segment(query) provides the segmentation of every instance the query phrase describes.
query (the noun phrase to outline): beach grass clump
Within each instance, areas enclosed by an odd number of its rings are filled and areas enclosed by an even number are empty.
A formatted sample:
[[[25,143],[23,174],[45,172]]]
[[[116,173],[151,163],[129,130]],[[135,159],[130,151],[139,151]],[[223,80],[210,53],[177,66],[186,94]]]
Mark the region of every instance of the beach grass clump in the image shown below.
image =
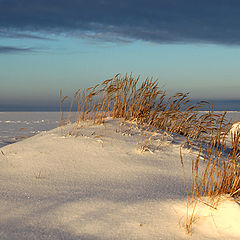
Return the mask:
[[[60,93],[61,100],[60,104],[61,120],[61,124],[70,121],[70,115],[74,105],[76,108],[76,123],[71,133],[73,135],[81,121],[91,120],[97,124],[101,124],[106,117],[121,119],[124,121],[133,121],[146,129],[157,130],[161,130],[170,134],[174,133],[182,135],[186,137],[184,145],[188,147],[194,144],[200,146],[199,151],[199,156],[193,164],[194,174],[193,192],[194,196],[212,196],[227,192],[231,193],[235,191],[235,187],[230,190],[226,188],[226,184],[230,185],[231,176],[236,176],[235,172],[239,150],[239,138],[235,137],[232,141],[232,151],[225,160],[226,141],[226,137],[230,129],[230,123],[226,121],[225,117],[226,113],[215,113],[209,103],[205,101],[201,101],[194,105],[189,98],[189,93],[183,93],[179,92],[172,96],[168,97],[165,91],[159,89],[158,82],[152,78],[147,78],[140,83],[140,76],[134,78],[132,74],[123,76],[117,74],[116,76],[101,83],[87,89],[78,89],[74,94],[71,102],[69,114],[67,121],[63,121],[62,110],[62,104],[68,97],[62,97],[62,90]],[[199,168],[200,160],[200,156],[204,156],[202,162],[207,164],[202,178],[200,178]],[[148,137],[142,141],[146,147],[151,139],[151,136],[144,134]],[[208,107],[209,111],[201,112],[203,106]],[[238,184],[233,185],[238,187]]]
[[[197,203],[201,202],[214,209],[217,209],[219,201],[223,195],[227,195],[231,197],[236,198],[240,196],[240,154],[239,156],[240,148],[240,132],[232,140],[230,150],[226,142],[231,124],[229,123],[226,128],[221,120],[220,123],[216,128],[216,135],[211,137],[211,141],[200,145],[198,156],[196,158],[192,163],[192,188],[190,192],[186,187],[187,196],[188,200],[187,205],[187,210],[185,226],[187,233],[191,233],[194,216]],[[181,163],[184,171],[184,166],[181,151],[180,154]],[[191,205],[192,211],[188,211]]]
[[[199,156],[204,155],[203,163],[207,162],[205,173],[200,184],[199,181],[198,165],[200,161],[198,158],[193,164],[195,170],[194,175],[196,179],[194,187],[196,195],[204,195],[208,192],[208,195],[213,195],[217,193],[215,189],[219,189],[219,184],[213,188],[213,184],[215,179],[220,184],[220,178],[226,175],[226,170],[232,169],[226,164],[234,165],[239,151],[239,138],[235,137],[232,142],[232,149],[231,153],[227,158],[227,163],[223,161],[226,147],[225,140],[230,128],[230,123],[226,121],[225,117],[226,113],[215,113],[212,106],[207,101],[201,101],[194,105],[189,98],[189,93],[183,93],[179,92],[172,96],[168,97],[165,91],[159,89],[157,80],[153,80],[153,78],[147,78],[140,83],[140,76],[134,79],[133,74],[122,76],[118,74],[112,78],[87,89],[78,89],[74,94],[71,103],[68,117],[64,121],[62,113],[62,104],[69,96],[62,96],[62,91],[60,91],[60,105],[61,125],[71,120],[71,113],[74,105],[76,110],[75,126],[72,132],[73,135],[81,121],[91,120],[97,124],[101,124],[106,117],[117,118],[126,121],[134,122],[145,127],[145,129],[160,130],[169,134],[174,133],[187,137],[184,146],[190,146],[195,143],[201,146]],[[204,112],[201,111],[203,106],[208,107],[209,110]],[[220,171],[217,175],[215,169]]]
[[[209,141],[216,136],[216,127],[219,123],[219,119],[224,119],[223,114],[216,114],[210,110],[205,113],[199,113],[203,106],[209,105],[208,102],[202,101],[194,105],[189,98],[189,93],[177,93],[169,98],[164,90],[159,89],[157,80],[153,80],[153,78],[147,78],[142,82],[140,82],[140,76],[133,78],[132,74],[123,76],[118,74],[113,78],[106,80],[102,83],[87,89],[78,89],[74,95],[70,107],[70,113],[74,105],[77,111],[76,118],[76,129],[80,121],[91,120],[95,123],[102,123],[106,117],[119,118],[125,121],[134,121],[141,125],[142,124],[150,126],[156,129],[160,129],[165,132],[181,134],[187,137],[186,145],[191,145],[194,140]],[[60,93],[61,101],[60,108],[65,100],[69,97],[62,97],[62,92]],[[64,122],[61,114],[61,125]],[[70,116],[66,120],[70,121]]]
[[[194,105],[189,97],[189,93],[183,93],[179,92],[172,96],[167,96],[166,92],[158,88],[158,82],[152,78],[147,78],[141,82],[140,77],[134,78],[132,74],[123,76],[117,74],[116,76],[101,83],[87,89],[78,89],[73,96],[67,121],[64,121],[61,112],[61,124],[70,121],[70,114],[74,105],[76,109],[76,114],[75,125],[70,134],[74,135],[81,121],[86,121],[90,120],[97,124],[103,123],[106,117],[110,117],[114,119],[120,119],[124,122],[128,121],[136,123],[143,128],[141,139],[142,144],[141,149],[151,151],[148,147],[153,135],[147,133],[150,128],[152,133],[154,130],[160,130],[164,133],[173,134],[179,134],[185,136],[184,147],[192,147],[193,145],[199,148],[199,152],[197,157],[192,163],[192,187],[191,192],[186,188],[188,198],[187,213],[187,217],[185,226],[188,233],[191,232],[194,216],[194,212],[198,201],[203,201],[204,196],[212,199],[211,203],[205,203],[216,209],[218,197],[224,194],[230,194],[230,196],[235,196],[240,193],[240,177],[239,154],[240,149],[239,142],[239,134],[232,139],[231,151],[227,148],[226,141],[230,128],[230,124],[226,119],[226,113],[215,113],[212,106],[207,101],[201,101]],[[60,91],[61,102],[59,106],[62,113],[62,104],[68,97],[63,97]],[[184,170],[184,164],[182,154],[180,152],[180,158]],[[208,108],[208,111],[201,111],[203,107]],[[190,205],[193,205],[192,211],[189,211]],[[186,183],[185,173],[184,178]]]
[[[194,164],[194,169],[193,173],[194,177],[194,190],[196,197],[208,196],[214,199],[218,196],[225,194],[229,194],[231,196],[237,195],[239,193],[240,183],[240,158],[238,153],[240,149],[239,138],[234,140],[232,144],[231,150],[226,157],[226,141],[225,143],[226,134],[224,134],[223,138],[217,141],[217,146],[213,147],[213,143],[208,143],[206,151],[204,149],[204,156],[202,161],[206,163],[201,178],[199,175],[199,160],[197,159]]]

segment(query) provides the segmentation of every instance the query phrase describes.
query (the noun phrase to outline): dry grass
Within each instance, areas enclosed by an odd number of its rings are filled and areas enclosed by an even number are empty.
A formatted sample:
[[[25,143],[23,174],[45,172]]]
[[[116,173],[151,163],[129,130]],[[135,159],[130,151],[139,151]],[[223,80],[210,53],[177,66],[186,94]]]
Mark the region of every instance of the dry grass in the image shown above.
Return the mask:
[[[169,133],[176,133],[187,136],[186,145],[191,145],[195,139],[202,141],[208,140],[209,141],[218,124],[219,118],[222,118],[222,115],[218,115],[210,110],[205,114],[198,114],[203,105],[208,105],[207,102],[202,101],[195,105],[193,105],[188,97],[189,93],[178,93],[171,97],[167,97],[165,91],[159,90],[157,81],[148,78],[140,84],[140,77],[134,79],[130,74],[123,77],[119,74],[113,78],[106,80],[103,83],[87,89],[80,89],[74,94],[70,108],[71,113],[74,102],[77,107],[76,127],[81,121],[92,120],[96,123],[102,123],[105,117],[120,118],[124,120],[134,121],[140,124],[146,124],[157,129],[161,129]],[[62,112],[62,104],[68,97],[63,97],[60,90],[60,108],[61,116],[60,118],[61,126],[64,122]],[[65,123],[71,119],[69,115]]]
[[[223,116],[219,122],[219,126],[215,125],[215,135],[211,134],[211,141],[204,144],[201,144],[197,158],[192,163],[192,181],[191,198],[190,200],[188,188],[186,189],[188,198],[186,221],[185,226],[187,233],[191,233],[194,215],[194,211],[198,202],[202,202],[212,208],[217,209],[219,201],[222,195],[228,194],[232,197],[236,197],[240,195],[240,158],[239,154],[240,150],[240,133],[234,139],[232,137],[231,150],[228,149],[226,142],[227,135],[231,124],[225,125],[223,123]],[[188,209],[190,205],[194,205],[193,210],[190,215]],[[181,161],[183,169],[184,169],[182,154],[180,154]],[[201,200],[207,196],[208,202]]]
[[[141,144],[140,149],[143,151],[148,150],[148,146],[153,136],[146,133],[148,129],[161,129],[163,133],[171,134],[176,133],[185,136],[186,140],[183,146],[186,147],[199,146],[199,153],[196,159],[192,163],[192,187],[191,191],[186,188],[188,198],[186,223],[185,226],[188,233],[192,232],[192,227],[195,209],[198,201],[202,201],[202,197],[208,196],[212,199],[212,203],[205,203],[216,209],[218,196],[225,194],[229,194],[235,196],[240,193],[240,177],[239,156],[240,148],[239,144],[240,134],[232,139],[232,143],[231,152],[227,154],[226,143],[226,138],[230,128],[230,124],[225,119],[225,113],[221,114],[217,114],[213,111],[213,107],[208,102],[202,101],[194,105],[189,98],[189,93],[177,93],[173,96],[167,97],[166,92],[158,89],[158,83],[151,78],[146,79],[140,84],[140,77],[135,79],[132,75],[128,75],[122,76],[118,73],[114,78],[106,80],[103,83],[87,89],[80,89],[74,94],[70,108],[70,113],[74,104],[77,106],[77,112],[75,125],[71,133],[74,134],[81,121],[91,120],[97,124],[103,123],[105,117],[120,118],[124,121],[133,121],[145,129],[139,138],[138,145],[141,137]],[[68,96],[62,97],[62,91],[60,91],[60,122],[62,126],[65,122],[62,113],[62,104]],[[208,106],[208,111],[204,112],[200,112],[203,106]],[[183,170],[184,170],[184,164],[181,152],[180,157]],[[189,211],[191,205],[193,206],[192,211]],[[70,114],[66,120],[70,121]]]
[[[63,111],[62,106],[64,102],[68,97],[69,96],[65,96],[63,97],[62,93],[62,89],[60,89],[60,126],[63,126],[64,124]],[[70,110],[71,112],[71,107]]]

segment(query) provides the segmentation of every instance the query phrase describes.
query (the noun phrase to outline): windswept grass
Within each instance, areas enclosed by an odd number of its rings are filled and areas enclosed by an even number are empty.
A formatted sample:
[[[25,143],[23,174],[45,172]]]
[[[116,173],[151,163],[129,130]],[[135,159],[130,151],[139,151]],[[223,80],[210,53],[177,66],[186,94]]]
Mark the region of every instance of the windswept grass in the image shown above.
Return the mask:
[[[151,78],[147,78],[140,84],[140,76],[136,79],[131,75],[122,77],[118,73],[114,78],[106,80],[103,83],[87,89],[80,89],[74,94],[70,108],[70,113],[74,104],[77,106],[76,127],[81,121],[92,120],[96,123],[102,123],[105,117],[120,118],[124,121],[134,121],[140,124],[148,125],[157,129],[161,129],[170,133],[177,133],[187,137],[186,144],[191,145],[194,140],[209,141],[215,137],[215,133],[220,122],[224,126],[224,116],[221,114],[215,114],[211,109],[207,102],[202,101],[194,105],[189,98],[189,93],[177,93],[173,96],[167,97],[166,92],[159,89],[158,83]],[[202,107],[208,105],[210,110],[205,113],[199,113]],[[68,97],[63,97],[60,91],[60,96],[61,100],[60,109],[63,103]],[[61,124],[63,124],[62,114],[61,116]],[[70,117],[67,118],[69,122]]]
[[[215,125],[215,129],[216,134],[211,136],[210,142],[204,143],[202,142],[200,146],[198,156],[192,163],[192,187],[191,192],[186,188],[188,198],[186,219],[185,226],[187,233],[191,233],[194,216],[197,203],[201,202],[214,209],[217,209],[219,201],[222,196],[227,194],[231,197],[236,197],[240,195],[240,158],[239,154],[240,150],[240,132],[232,139],[231,146],[231,150],[229,151],[226,141],[231,126],[229,123],[226,127],[223,123],[223,118],[219,121],[219,125]],[[184,166],[181,152],[180,150],[180,156],[183,170],[184,172]],[[207,197],[207,201],[203,200]],[[190,205],[192,210],[190,212]]]
[[[188,233],[191,233],[195,209],[198,201],[202,201],[202,198],[207,196],[212,199],[212,203],[205,203],[214,208],[217,208],[218,197],[224,194],[230,194],[230,196],[235,196],[240,193],[240,177],[239,154],[240,148],[239,144],[240,134],[232,138],[232,142],[231,151],[227,153],[226,140],[230,127],[230,123],[226,121],[225,114],[217,114],[213,111],[213,107],[207,101],[201,101],[194,105],[189,98],[189,93],[183,93],[179,92],[172,96],[168,97],[165,91],[159,90],[158,83],[151,78],[147,78],[142,82],[140,82],[140,76],[135,79],[132,75],[126,75],[122,77],[119,73],[115,77],[104,81],[103,83],[87,89],[80,89],[74,94],[70,108],[71,113],[74,103],[77,109],[75,126],[70,134],[74,134],[81,121],[91,120],[97,124],[102,124],[105,117],[118,118],[127,121],[133,121],[146,129],[160,129],[169,135],[173,133],[185,136],[186,140],[182,147],[190,147],[194,145],[199,147],[199,152],[197,158],[192,163],[192,190],[186,189],[188,198],[187,215],[185,227]],[[142,140],[142,149],[147,147],[148,143],[151,139],[152,135],[148,135],[144,132],[145,139]],[[61,90],[60,97],[61,126],[64,122],[62,112],[62,104],[68,97],[63,97]],[[184,160],[180,151],[180,159],[184,171]],[[203,106],[208,107],[209,111],[201,112]],[[193,205],[192,212],[189,211],[189,205]],[[66,120],[70,122],[70,114]]]

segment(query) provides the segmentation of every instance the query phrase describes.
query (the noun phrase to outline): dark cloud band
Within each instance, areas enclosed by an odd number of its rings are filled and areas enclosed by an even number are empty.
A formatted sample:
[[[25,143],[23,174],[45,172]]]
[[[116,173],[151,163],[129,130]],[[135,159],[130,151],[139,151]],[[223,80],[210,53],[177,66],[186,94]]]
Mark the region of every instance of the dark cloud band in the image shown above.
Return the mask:
[[[20,39],[24,38],[29,39],[48,40],[53,40],[51,39],[50,38],[37,35],[30,33],[25,33],[19,32],[15,29],[16,30],[10,29],[12,30],[4,30],[6,31],[0,30],[0,38],[5,38]]]
[[[107,40],[114,41],[119,38],[128,40],[137,39],[162,43],[177,43],[202,42],[224,44],[240,44],[240,0],[120,0],[40,0],[0,0],[0,27],[4,29],[15,29],[22,31],[27,31],[51,33],[60,33],[62,32],[74,35],[90,36],[94,38],[105,35]]]
[[[33,52],[33,49],[29,48],[22,48],[7,46],[0,46],[0,54],[13,53],[11,54],[20,53],[24,53]]]

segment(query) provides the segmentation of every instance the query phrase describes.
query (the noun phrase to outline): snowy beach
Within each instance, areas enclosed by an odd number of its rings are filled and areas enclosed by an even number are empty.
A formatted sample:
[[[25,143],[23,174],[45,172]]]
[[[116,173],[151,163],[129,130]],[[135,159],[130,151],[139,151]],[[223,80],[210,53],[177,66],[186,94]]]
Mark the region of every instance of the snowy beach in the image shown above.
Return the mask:
[[[240,80],[240,36],[239,32],[240,12],[240,1],[140,0],[123,1],[103,0],[40,1],[36,0],[0,0],[0,240],[240,240]]]
[[[81,239],[197,239],[240,239],[239,220],[240,208],[237,202],[226,196],[221,199],[217,210],[211,208],[202,203],[198,204],[196,214],[194,219],[192,235],[186,235],[184,226],[186,215],[186,194],[182,169],[179,154],[180,145],[183,140],[181,135],[163,136],[162,132],[157,133],[152,137],[149,149],[142,150],[137,144],[141,130],[136,124],[123,125],[120,120],[113,120],[109,118],[99,125],[92,124],[91,120],[79,124],[73,136],[71,133],[75,125],[69,125],[42,132],[34,136],[1,148],[0,161],[0,239],[4,240],[11,239],[29,240],[36,239],[70,239],[74,240]],[[17,112],[14,119],[1,113],[1,125],[7,121],[37,121],[34,117],[46,121],[52,119],[49,128],[58,122],[55,114],[46,113],[46,119],[39,113],[31,113],[32,120],[25,118],[19,120]],[[192,159],[196,157],[199,151],[183,149],[187,185],[191,184],[191,167]],[[230,112],[228,118],[240,118],[239,112]],[[19,125],[11,122],[13,126],[24,127]]]
[[[58,112],[0,112],[0,148],[6,145],[22,140],[22,138],[32,136],[43,131],[47,131],[57,127],[59,125],[60,113]],[[240,111],[228,111],[226,117],[227,119],[233,121],[231,122],[239,121],[240,117]],[[215,113],[223,113],[219,111]],[[67,115],[67,113],[64,114]]]

